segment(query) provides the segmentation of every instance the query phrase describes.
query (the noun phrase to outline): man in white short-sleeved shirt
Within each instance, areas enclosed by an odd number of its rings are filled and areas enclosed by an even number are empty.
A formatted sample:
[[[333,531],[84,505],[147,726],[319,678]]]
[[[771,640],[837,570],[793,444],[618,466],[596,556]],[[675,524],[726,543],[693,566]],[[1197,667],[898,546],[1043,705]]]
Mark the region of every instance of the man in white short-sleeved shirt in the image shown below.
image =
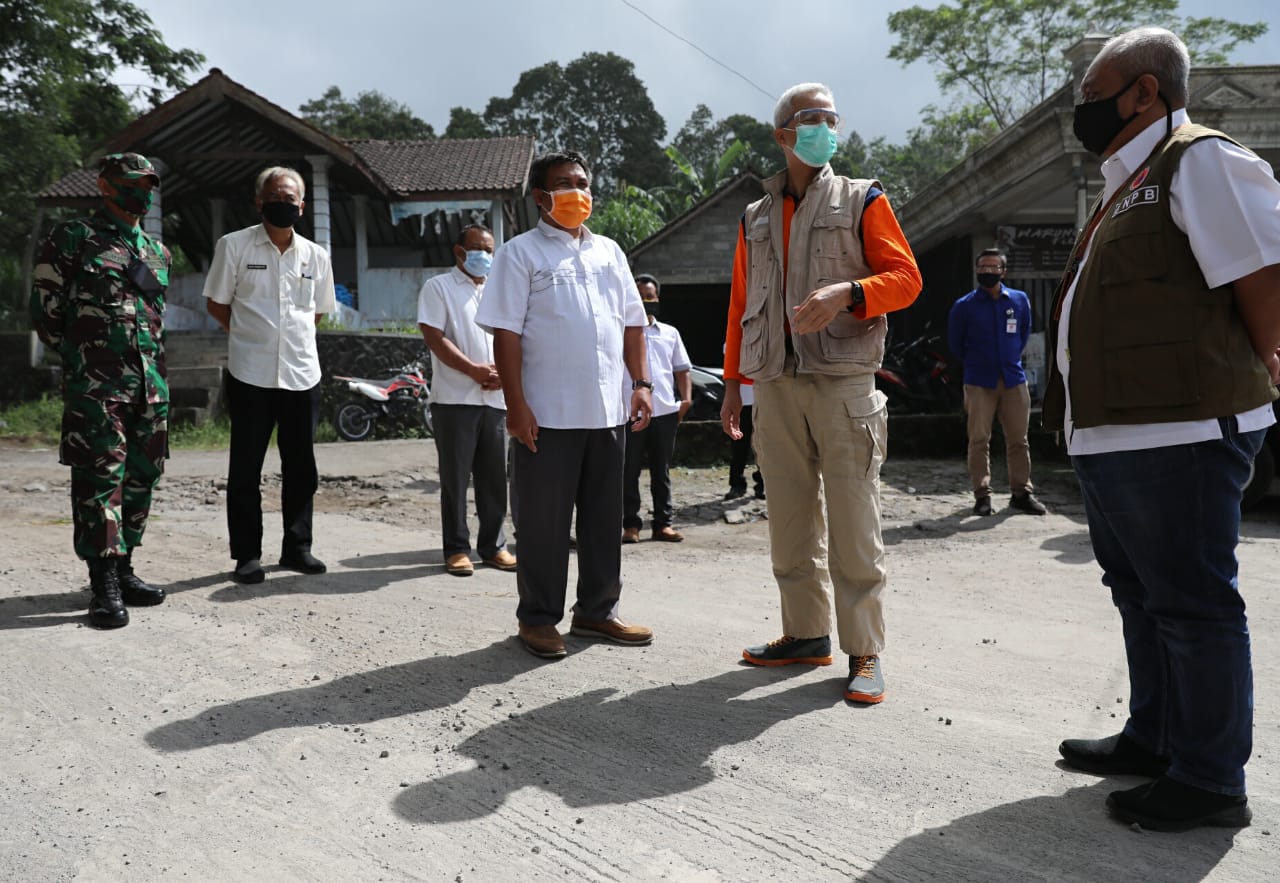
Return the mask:
[[[441,485],[442,545],[448,574],[470,577],[474,569],[470,557],[471,547],[467,521],[467,489],[469,479],[473,481],[479,526],[477,547],[483,562],[503,571],[514,571],[518,562],[506,549],[503,527],[507,508],[505,443],[505,404],[493,355],[492,334],[476,325],[475,316],[494,253],[494,236],[484,225],[470,224],[461,229],[454,246],[455,266],[448,272],[426,280],[419,293],[418,323],[432,359],[431,406]]]
[[[637,431],[647,427],[652,407],[644,344],[645,315],[623,251],[615,242],[586,229],[591,206],[589,165],[578,153],[567,151],[537,156],[530,169],[530,189],[542,215],[537,227],[510,240],[497,252],[475,320],[494,333],[495,358],[508,410],[507,428],[515,440],[514,490],[521,502],[515,521],[521,547],[517,569],[519,637],[532,654],[552,660],[567,655],[556,625],[564,616],[571,524],[577,509],[578,584],[571,633],[625,645],[645,645],[653,639],[649,629],[624,623],[618,616],[625,423],[632,417]],[[636,379],[628,407],[619,395],[625,363]]]
[[[1243,770],[1252,746],[1252,675],[1249,637],[1236,560],[1242,490],[1269,425],[1280,365],[1280,187],[1264,162],[1220,133],[1190,123],[1185,110],[1190,59],[1181,39],[1161,28],[1138,28],[1108,41],[1083,78],[1073,127],[1086,149],[1103,157],[1104,190],[1074,251],[1049,331],[1054,357],[1044,407],[1046,427],[1063,429],[1084,499],[1092,546],[1122,621],[1130,684],[1129,715],[1122,732],[1103,739],[1065,739],[1059,749],[1067,765],[1094,773],[1141,775],[1155,781],[1111,794],[1106,805],[1121,820],[1155,830],[1178,831],[1203,826],[1244,827],[1250,820]]]
[[[312,444],[320,410],[320,368],[316,339],[316,321],[336,305],[329,253],[293,230],[304,208],[305,185],[299,172],[287,167],[271,167],[258,174],[255,201],[263,223],[224,236],[217,242],[204,289],[208,311],[229,335],[227,392],[231,426],[227,510],[231,555],[236,561],[233,579],[250,585],[266,578],[260,562],[263,530],[260,484],[262,467],[272,432],[276,430],[282,475],[282,522],[281,567],[309,574],[324,573],[326,566],[312,555],[312,500],[319,481]]]
[[[678,330],[673,326],[658,321],[660,302],[660,285],[654,276],[643,274],[635,277],[648,320],[644,330],[649,377],[654,386],[652,392],[653,410],[649,426],[644,431],[627,433],[624,474],[622,543],[637,543],[643,523],[640,513],[641,497],[639,482],[642,464],[648,463],[653,508],[652,540],[666,542],[681,542],[685,537],[672,527],[673,514],[670,469],[678,426],[692,403],[691,363]],[[624,372],[623,401],[630,396],[633,382],[629,372]]]

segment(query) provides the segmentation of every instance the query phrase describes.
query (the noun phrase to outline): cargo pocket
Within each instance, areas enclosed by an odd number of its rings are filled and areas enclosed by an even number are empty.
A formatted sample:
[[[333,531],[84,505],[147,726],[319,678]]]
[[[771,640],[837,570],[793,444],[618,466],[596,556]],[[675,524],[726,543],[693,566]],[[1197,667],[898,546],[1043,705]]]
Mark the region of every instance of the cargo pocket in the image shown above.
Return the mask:
[[[861,395],[843,400],[844,410],[850,422],[851,470],[854,477],[860,480],[878,480],[881,468],[887,456],[887,426],[886,397],[880,390],[873,390],[870,395]]]

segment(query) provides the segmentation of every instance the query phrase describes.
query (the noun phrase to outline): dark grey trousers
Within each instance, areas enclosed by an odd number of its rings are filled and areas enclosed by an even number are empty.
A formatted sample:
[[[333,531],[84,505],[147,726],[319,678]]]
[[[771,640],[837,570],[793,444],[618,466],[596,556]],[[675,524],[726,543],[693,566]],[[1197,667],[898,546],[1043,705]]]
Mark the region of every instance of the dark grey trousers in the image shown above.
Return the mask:
[[[472,551],[467,521],[467,489],[469,480],[473,481],[479,526],[476,548],[482,558],[490,558],[505,547],[506,540],[503,527],[507,509],[505,410],[481,405],[431,404],[441,489],[442,545],[445,556]]]
[[[623,490],[623,527],[640,529],[644,524],[640,514],[642,497],[639,480],[643,464],[647,460],[653,507],[652,529],[657,530],[671,525],[673,516],[670,468],[679,421],[678,411],[667,415],[652,418],[648,427],[640,432],[632,432],[630,426],[626,428],[624,481]]]
[[[624,457],[623,426],[604,429],[539,429],[536,454],[520,443],[515,446],[515,484],[521,503],[516,526],[519,537],[517,584],[519,593],[518,622],[527,625],[556,624],[563,618],[568,576],[569,542],[575,506],[578,571],[576,615],[594,623],[615,616],[620,592],[622,485]]]

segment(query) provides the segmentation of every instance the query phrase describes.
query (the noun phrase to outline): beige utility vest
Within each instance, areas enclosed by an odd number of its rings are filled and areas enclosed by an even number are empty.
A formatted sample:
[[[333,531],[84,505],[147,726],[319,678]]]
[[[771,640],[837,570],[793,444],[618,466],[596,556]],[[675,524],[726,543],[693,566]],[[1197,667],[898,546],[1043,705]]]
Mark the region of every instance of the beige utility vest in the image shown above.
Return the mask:
[[[1212,419],[1249,411],[1277,398],[1267,370],[1254,351],[1229,284],[1210,289],[1192,251],[1188,237],[1172,220],[1169,188],[1182,155],[1193,142],[1210,138],[1231,139],[1219,132],[1190,123],[1175,130],[1122,187],[1094,232],[1088,260],[1081,268],[1068,324],[1069,378],[1073,424],[1081,428]],[[1053,430],[1062,426],[1062,383],[1054,368],[1044,402],[1045,425]]]
[[[784,286],[782,241],[785,171],[763,181],[766,196],[748,206],[744,216],[744,237],[747,253],[747,285],[740,354],[739,373],[756,381],[767,381],[782,375],[786,353],[787,320],[813,290],[829,284],[854,281],[872,275],[863,253],[860,222],[868,190],[880,182],[836,176],[828,165],[819,172],[796,207],[790,227],[789,258]],[[797,372],[840,375],[870,373],[880,368],[888,322],[883,315],[864,321],[847,312],[842,312],[823,331],[793,337]]]

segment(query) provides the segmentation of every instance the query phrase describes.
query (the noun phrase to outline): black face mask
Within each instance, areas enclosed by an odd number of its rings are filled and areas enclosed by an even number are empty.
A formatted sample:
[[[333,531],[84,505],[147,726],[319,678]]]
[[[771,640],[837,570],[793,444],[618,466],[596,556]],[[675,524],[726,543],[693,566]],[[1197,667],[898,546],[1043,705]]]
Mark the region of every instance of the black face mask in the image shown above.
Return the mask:
[[[1001,273],[982,272],[978,272],[976,276],[979,286],[987,289],[995,287],[1000,283],[1001,277]]]
[[[1126,119],[1120,116],[1118,108],[1118,99],[1137,83],[1137,77],[1113,95],[1109,97],[1074,105],[1073,133],[1088,151],[1099,156],[1131,121],[1138,116],[1137,111]]]
[[[291,228],[299,219],[301,211],[300,207],[296,204],[284,202],[266,202],[262,204],[261,215],[271,225],[278,228]]]
[[[657,301],[643,301],[642,304],[647,315],[656,319],[659,315],[660,309],[660,303]]]

